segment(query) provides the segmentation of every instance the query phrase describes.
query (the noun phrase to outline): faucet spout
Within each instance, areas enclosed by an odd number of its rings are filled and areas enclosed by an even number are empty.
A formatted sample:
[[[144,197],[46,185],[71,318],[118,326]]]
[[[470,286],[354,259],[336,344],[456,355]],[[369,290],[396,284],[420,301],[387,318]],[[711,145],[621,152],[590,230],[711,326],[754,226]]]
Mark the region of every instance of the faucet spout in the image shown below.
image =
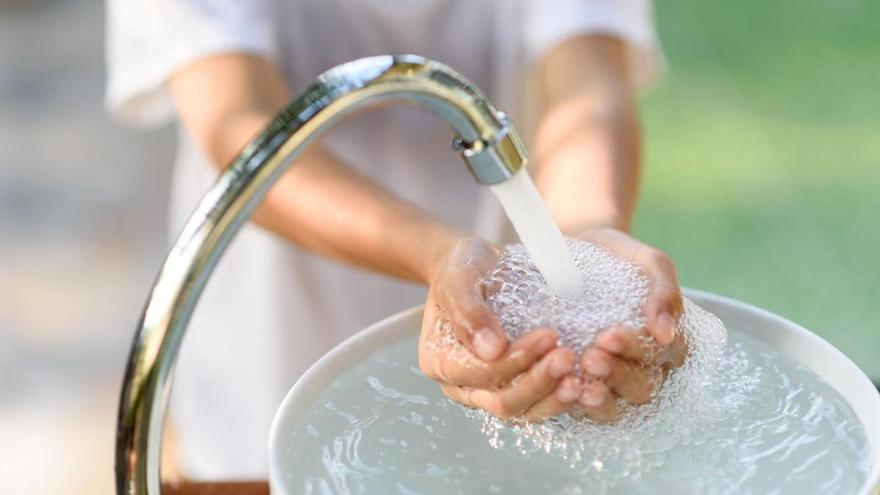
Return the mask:
[[[430,110],[448,122],[458,132],[452,143],[454,149],[460,152],[475,179],[482,185],[491,185],[505,181],[525,165],[527,161],[525,149],[507,116],[493,107],[479,89],[464,77],[445,65],[414,55],[390,56],[385,55],[360,59],[333,68],[324,73],[280,114],[258,139],[251,144],[233,165],[251,158],[247,151],[262,152],[272,150],[271,144],[280,136],[286,137],[278,150],[279,154],[290,159],[300,151],[301,147],[343,117],[362,108],[390,102],[418,105]]]
[[[507,117],[496,110],[473,84],[448,67],[421,57],[407,55],[364,58],[339,66],[324,73],[273,120],[260,135],[244,148],[201,201],[167,256],[151,291],[131,347],[120,398],[116,436],[116,494],[156,495],[161,491],[159,466],[162,432],[178,350],[199,296],[223,251],[275,181],[313,140],[335,122],[358,109],[387,102],[412,103],[429,109],[450,123],[457,133],[453,143],[479,183],[489,185],[504,182],[525,166],[527,160],[524,147]]]

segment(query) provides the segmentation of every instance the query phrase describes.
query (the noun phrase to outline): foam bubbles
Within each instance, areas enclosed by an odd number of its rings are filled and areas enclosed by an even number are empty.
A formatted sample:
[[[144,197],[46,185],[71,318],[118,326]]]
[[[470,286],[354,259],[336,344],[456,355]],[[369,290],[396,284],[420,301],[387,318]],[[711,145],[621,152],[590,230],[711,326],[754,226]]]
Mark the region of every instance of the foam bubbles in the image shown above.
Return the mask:
[[[669,373],[664,383],[649,403],[639,406],[621,403],[622,417],[614,423],[602,424],[564,414],[540,424],[514,421],[505,422],[483,411],[470,411],[495,448],[514,447],[524,453],[539,451],[556,454],[575,466],[590,470],[607,481],[640,474],[658,463],[662,453],[678,444],[699,443],[712,426],[731,412],[746,398],[757,380],[739,371],[735,360],[722,360],[727,334],[721,320],[685,299],[683,314],[677,322],[677,329],[688,344],[689,353],[683,365]],[[521,245],[506,246],[492,273],[484,279],[483,286],[490,306],[511,338],[516,338],[538,327],[552,327],[559,333],[560,345],[572,348],[579,354],[593,343],[599,332],[612,326],[640,330],[645,323],[642,307],[649,290],[649,283],[639,266],[615,257],[599,245],[569,238],[568,247],[583,278],[583,293],[577,298],[560,296],[550,289]]]
[[[622,326],[634,329],[641,328],[645,322],[641,310],[642,302],[647,294],[648,283],[638,266],[618,259],[596,244],[569,239],[568,247],[583,280],[583,293],[576,298],[559,295],[548,286],[523,246],[518,244],[506,246],[492,273],[481,282],[490,306],[511,338],[517,338],[540,326],[552,327],[559,332],[561,345],[572,348],[579,354],[586,347],[592,344],[599,331],[612,326]]]

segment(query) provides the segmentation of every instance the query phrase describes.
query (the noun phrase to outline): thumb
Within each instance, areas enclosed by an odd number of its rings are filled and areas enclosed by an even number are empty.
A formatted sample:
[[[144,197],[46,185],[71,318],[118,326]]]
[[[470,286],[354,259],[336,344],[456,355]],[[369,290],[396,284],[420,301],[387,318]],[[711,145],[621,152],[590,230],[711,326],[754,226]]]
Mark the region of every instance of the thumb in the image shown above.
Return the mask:
[[[648,330],[655,339],[662,345],[667,346],[672,344],[676,336],[676,323],[683,312],[683,300],[674,269],[671,264],[666,264],[664,269],[649,268],[651,283],[645,309]]]
[[[447,281],[441,291],[440,304],[446,312],[452,325],[453,331],[457,337],[467,349],[484,361],[493,361],[499,358],[506,350],[508,343],[507,337],[498,320],[486,303],[480,290],[478,277],[471,274],[462,273],[455,280]]]

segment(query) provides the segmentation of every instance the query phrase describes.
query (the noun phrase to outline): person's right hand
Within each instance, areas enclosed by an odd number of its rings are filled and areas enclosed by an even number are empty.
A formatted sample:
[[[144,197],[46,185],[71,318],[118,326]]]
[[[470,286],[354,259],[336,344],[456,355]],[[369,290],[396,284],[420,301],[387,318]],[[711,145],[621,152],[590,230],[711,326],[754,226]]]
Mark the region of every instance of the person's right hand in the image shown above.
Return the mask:
[[[574,352],[566,348],[557,348],[557,337],[552,329],[537,329],[509,343],[498,321],[486,303],[479,281],[493,268],[499,254],[496,247],[480,239],[466,238],[457,241],[438,258],[434,269],[427,298],[419,343],[419,362],[421,370],[430,378],[440,383],[443,391],[449,398],[466,406],[480,408],[504,419],[519,417],[532,421],[540,421],[559,414],[573,407],[581,393],[580,379],[571,375],[576,359]]]
[[[613,421],[622,414],[621,402],[637,405],[650,401],[662,385],[668,373],[684,363],[688,350],[687,342],[681,332],[677,331],[676,324],[683,311],[683,301],[674,264],[666,254],[646,244],[625,232],[610,228],[588,228],[577,233],[577,237],[599,245],[618,258],[636,264],[648,280],[648,289],[642,309],[646,320],[645,327],[638,329],[615,327],[605,329],[597,336],[596,343],[584,351],[581,357],[584,389],[579,401],[588,416],[597,421]]]

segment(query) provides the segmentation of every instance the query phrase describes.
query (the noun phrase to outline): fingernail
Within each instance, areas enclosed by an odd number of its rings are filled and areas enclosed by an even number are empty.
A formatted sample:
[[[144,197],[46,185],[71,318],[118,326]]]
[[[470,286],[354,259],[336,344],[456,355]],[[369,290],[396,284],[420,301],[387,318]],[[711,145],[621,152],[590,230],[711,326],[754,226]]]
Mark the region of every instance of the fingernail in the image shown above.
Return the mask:
[[[658,333],[662,344],[667,345],[673,341],[675,337],[675,321],[668,313],[662,313],[658,318]]]
[[[501,344],[500,338],[489,328],[483,328],[475,334],[473,343],[475,351],[481,359],[490,360],[496,358]]]
[[[549,365],[549,373],[551,377],[555,378],[559,378],[571,371],[573,364],[572,360],[565,359],[562,355],[558,355],[553,357]]]
[[[592,388],[588,388],[580,397],[580,403],[587,407],[593,407],[591,408],[600,407],[604,403],[605,399],[605,394],[600,390]]]
[[[620,339],[616,337],[607,338],[603,345],[608,351],[618,353],[623,351],[623,345]]]
[[[567,386],[563,385],[557,393],[557,397],[560,402],[565,403],[569,403],[573,402],[578,398],[579,392],[576,387]]]
[[[553,338],[548,338],[542,339],[538,344],[536,348],[537,354],[541,355],[545,354],[557,346],[557,341]]]
[[[596,376],[601,377],[605,377],[610,374],[611,370],[610,364],[606,360],[602,359],[591,359],[586,362],[585,366],[588,372]]]

